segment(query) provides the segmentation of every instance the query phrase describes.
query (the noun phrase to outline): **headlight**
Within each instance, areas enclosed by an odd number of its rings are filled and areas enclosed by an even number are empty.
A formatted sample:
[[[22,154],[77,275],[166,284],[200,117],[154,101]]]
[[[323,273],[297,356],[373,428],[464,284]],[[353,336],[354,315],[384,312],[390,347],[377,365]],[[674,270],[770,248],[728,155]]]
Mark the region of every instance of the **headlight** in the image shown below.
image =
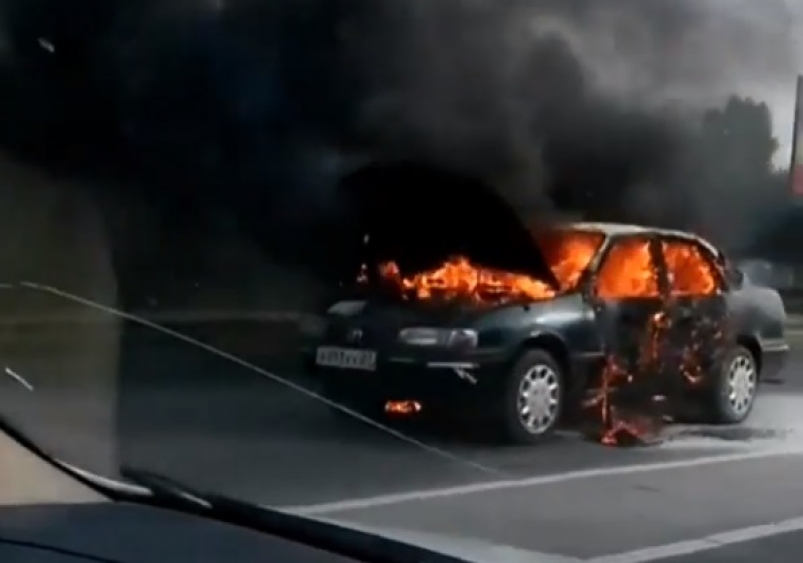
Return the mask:
[[[407,345],[422,346],[465,347],[476,347],[478,339],[476,331],[468,329],[450,329],[419,327],[401,329],[398,336],[399,340]]]

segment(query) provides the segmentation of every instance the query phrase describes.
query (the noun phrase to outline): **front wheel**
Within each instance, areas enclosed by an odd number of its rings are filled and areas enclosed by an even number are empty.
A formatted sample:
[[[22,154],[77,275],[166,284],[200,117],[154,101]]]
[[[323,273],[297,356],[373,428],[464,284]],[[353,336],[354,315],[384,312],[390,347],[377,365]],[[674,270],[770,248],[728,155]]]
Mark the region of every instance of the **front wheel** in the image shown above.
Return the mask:
[[[505,441],[516,444],[536,444],[553,433],[560,419],[563,408],[565,375],[560,365],[551,354],[544,350],[535,349],[527,351],[518,359],[507,378],[501,403],[500,417],[502,436]]]
[[[715,384],[707,406],[713,422],[717,424],[739,424],[747,418],[752,410],[756,397],[758,385],[758,368],[756,360],[751,352],[743,346],[736,345],[724,357],[718,372]]]

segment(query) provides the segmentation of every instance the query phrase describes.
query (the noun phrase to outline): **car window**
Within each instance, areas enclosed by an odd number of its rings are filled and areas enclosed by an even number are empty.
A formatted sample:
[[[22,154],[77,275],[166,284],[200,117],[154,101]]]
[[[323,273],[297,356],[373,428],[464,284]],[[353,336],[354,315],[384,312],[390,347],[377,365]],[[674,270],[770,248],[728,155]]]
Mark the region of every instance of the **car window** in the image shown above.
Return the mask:
[[[696,296],[709,295],[721,290],[721,285],[716,268],[709,255],[697,244],[691,241],[675,240],[666,240],[662,242],[662,251],[667,270],[670,294],[676,296]]]
[[[660,296],[657,271],[650,252],[650,243],[648,239],[642,238],[627,238],[615,242],[605,257],[597,273],[595,287],[595,295],[601,299],[618,299]]]
[[[602,245],[605,237],[601,232],[569,229],[555,229],[536,233],[535,239],[538,246],[556,278],[560,283],[562,290],[567,291],[575,287]]]

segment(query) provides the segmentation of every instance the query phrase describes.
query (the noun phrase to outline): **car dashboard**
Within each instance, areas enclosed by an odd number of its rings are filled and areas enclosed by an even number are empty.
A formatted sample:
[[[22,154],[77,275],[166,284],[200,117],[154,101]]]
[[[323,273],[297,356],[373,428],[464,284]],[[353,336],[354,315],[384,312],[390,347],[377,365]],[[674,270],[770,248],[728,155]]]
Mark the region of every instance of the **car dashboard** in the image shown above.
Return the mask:
[[[0,473],[3,477],[3,485],[0,489],[0,560],[4,563],[75,563],[91,561],[138,563],[190,561],[194,563],[243,563],[271,561],[314,563],[345,563],[354,560],[278,537],[208,519],[154,507],[123,502],[113,502],[58,471],[0,432]]]
[[[337,555],[264,534],[200,518],[150,507],[121,503],[102,502],[98,503],[42,504],[3,508],[0,517],[0,561],[11,563],[73,563],[90,560],[133,562],[190,561],[197,563],[276,561],[315,563],[339,563],[351,560]]]

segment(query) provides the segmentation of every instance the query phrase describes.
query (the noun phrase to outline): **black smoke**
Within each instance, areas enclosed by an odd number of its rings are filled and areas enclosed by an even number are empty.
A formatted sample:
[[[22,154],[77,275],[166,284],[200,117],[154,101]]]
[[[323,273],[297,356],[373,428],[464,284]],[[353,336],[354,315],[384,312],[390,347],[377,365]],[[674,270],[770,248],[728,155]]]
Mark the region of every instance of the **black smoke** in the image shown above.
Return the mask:
[[[744,75],[769,76],[792,66],[784,14],[778,1],[746,12],[734,2],[623,0],[602,3],[595,0],[141,0],[135,3],[112,0],[6,0],[1,14],[0,141],[4,150],[60,174],[103,180],[103,186],[137,186],[138,195],[163,206],[165,224],[191,225],[209,208],[228,208],[278,258],[320,262],[320,235],[341,230],[349,206],[337,189],[337,180],[360,163],[376,160],[413,160],[480,179],[527,216],[567,210],[595,218],[644,221],[684,227],[709,214],[693,212],[688,178],[696,116],[715,92]],[[765,26],[750,25],[757,13]]]

